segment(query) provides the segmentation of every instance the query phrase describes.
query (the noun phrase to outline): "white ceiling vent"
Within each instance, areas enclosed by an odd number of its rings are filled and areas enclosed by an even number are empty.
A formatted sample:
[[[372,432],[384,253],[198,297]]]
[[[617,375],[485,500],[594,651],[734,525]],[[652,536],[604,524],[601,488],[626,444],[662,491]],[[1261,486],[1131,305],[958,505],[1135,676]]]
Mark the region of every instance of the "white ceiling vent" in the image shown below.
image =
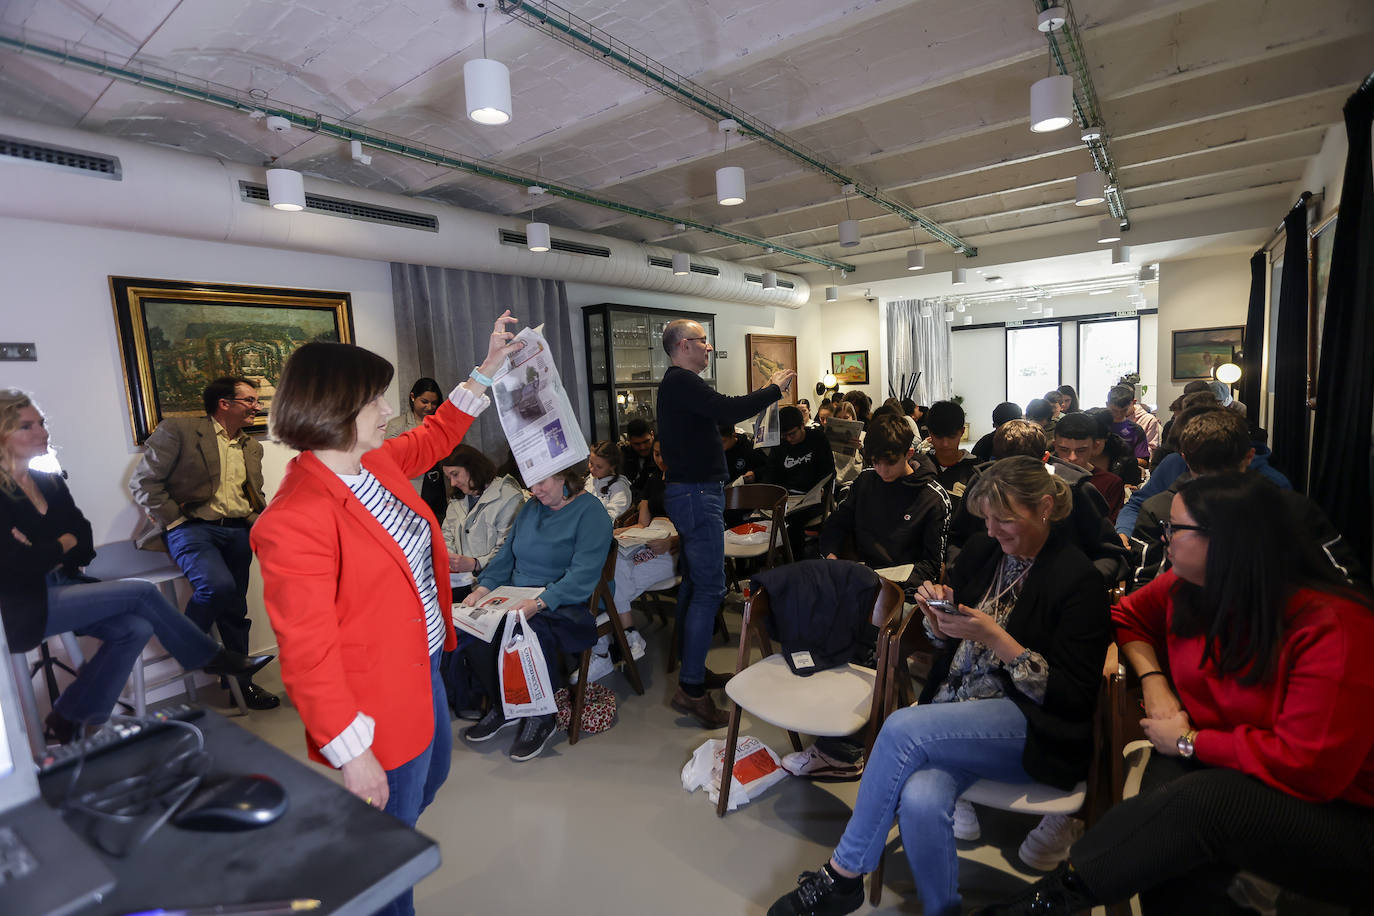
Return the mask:
[[[117,181],[122,179],[121,165],[117,157],[38,143],[7,136],[0,136],[0,161],[8,160],[54,168]]]
[[[438,232],[438,219],[431,215],[382,207],[361,202],[306,193],[306,210],[334,216],[432,232]],[[240,181],[239,186],[242,200],[269,205],[269,193],[265,184]]]
[[[689,269],[691,273],[715,277],[720,275],[720,270],[712,266],[696,263],[691,263]],[[671,269],[673,265],[672,259],[658,256],[650,255],[647,262],[653,267]]]
[[[611,250],[606,247],[582,243],[554,237],[551,240],[550,249],[561,253],[603,258],[611,258]],[[499,231],[500,244],[526,248],[528,244],[527,235],[523,232],[505,229]]]

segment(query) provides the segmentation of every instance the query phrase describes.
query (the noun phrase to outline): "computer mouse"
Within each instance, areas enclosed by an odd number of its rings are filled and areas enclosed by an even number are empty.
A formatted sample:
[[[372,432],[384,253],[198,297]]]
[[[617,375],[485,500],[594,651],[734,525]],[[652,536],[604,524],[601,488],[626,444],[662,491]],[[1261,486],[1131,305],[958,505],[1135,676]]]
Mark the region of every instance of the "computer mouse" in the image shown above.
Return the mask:
[[[182,829],[220,832],[249,830],[266,826],[280,817],[288,809],[288,800],[284,788],[272,778],[258,774],[242,774],[208,778],[186,801],[172,819],[173,824]]]

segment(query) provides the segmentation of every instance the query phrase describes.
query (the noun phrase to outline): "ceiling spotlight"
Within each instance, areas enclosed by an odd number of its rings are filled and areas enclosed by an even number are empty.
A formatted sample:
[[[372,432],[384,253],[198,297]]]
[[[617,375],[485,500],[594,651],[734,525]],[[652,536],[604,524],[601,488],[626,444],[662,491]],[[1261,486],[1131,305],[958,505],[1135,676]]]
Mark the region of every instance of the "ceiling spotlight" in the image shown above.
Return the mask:
[[[1067,14],[1065,8],[1058,6],[1051,6],[1040,13],[1037,18],[1037,29],[1043,33],[1049,33],[1057,31],[1063,27],[1067,19]]]
[[[952,285],[961,285],[967,283],[967,268],[955,267],[952,272],[952,277],[951,281]]]
[[[1118,221],[1111,218],[1099,220],[1097,241],[1100,243],[1111,243],[1120,241],[1122,236],[1121,229]]]
[[[953,323],[955,317],[955,313],[953,309],[947,309],[944,314],[944,320],[948,323]]]
[[[858,245],[860,240],[860,236],[858,222],[852,219],[847,219],[839,223],[839,242],[842,247],[854,247]]]
[[[538,196],[546,193],[547,189],[537,184],[527,186],[527,193],[532,196]]]
[[[965,312],[967,307],[965,302],[961,299],[956,306],[956,310],[961,313]]]
[[[672,259],[672,270],[674,275],[679,276],[689,275],[690,271],[690,259],[688,254],[684,252],[678,252],[673,254]]]
[[[1051,132],[1067,126],[1074,120],[1073,107],[1073,79],[1066,75],[1057,75],[1041,79],[1032,84],[1030,101],[1031,119],[1030,129],[1034,132]]]
[[[1129,250],[1129,246],[1117,245],[1112,248],[1111,262],[1115,265],[1124,264],[1128,264],[1130,260]]]
[[[267,128],[276,133],[284,133],[289,131],[293,128],[290,120],[279,115],[266,116],[264,123]]]
[[[532,221],[526,224],[527,247],[532,252],[548,252],[551,247],[551,236],[549,223]]]
[[[362,145],[360,140],[355,139],[350,141],[350,156],[353,161],[365,166],[370,165],[372,161],[372,157],[362,152]]]
[[[305,209],[306,203],[302,173],[293,170],[282,168],[271,168],[266,171],[267,185],[271,207],[285,211],[300,211]]]
[[[829,303],[837,302],[838,298],[838,286],[827,286],[825,289],[825,301]]]
[[[1080,207],[1099,204],[1105,202],[1104,181],[1102,174],[1096,171],[1090,171],[1076,175],[1075,184],[1075,205]]]
[[[726,165],[716,170],[716,186],[718,203],[723,206],[733,206],[741,204],[746,200],[745,170],[738,166]],[[724,149],[725,157],[728,164],[729,136],[738,130],[739,126],[735,120],[727,118],[718,122],[718,129],[726,135]]]
[[[674,224],[673,229],[677,232],[684,232],[687,228],[685,224],[680,222]]]
[[[468,8],[482,13],[482,58],[466,61],[463,69],[466,109],[470,120],[483,125],[501,125],[510,121],[512,112],[509,70],[503,63],[486,58],[486,18],[489,0],[467,0]]]
[[[764,271],[762,278],[762,288],[766,290],[778,289],[777,280],[777,274],[773,271]]]
[[[925,266],[925,260],[924,251],[919,248],[913,248],[907,251],[907,271],[916,271],[923,270]]]
[[[1138,272],[1138,281],[1143,283],[1153,281],[1158,278],[1158,265],[1142,265]]]
[[[1089,143],[1102,139],[1103,133],[1101,126],[1094,126],[1085,127],[1081,135],[1082,142]]]

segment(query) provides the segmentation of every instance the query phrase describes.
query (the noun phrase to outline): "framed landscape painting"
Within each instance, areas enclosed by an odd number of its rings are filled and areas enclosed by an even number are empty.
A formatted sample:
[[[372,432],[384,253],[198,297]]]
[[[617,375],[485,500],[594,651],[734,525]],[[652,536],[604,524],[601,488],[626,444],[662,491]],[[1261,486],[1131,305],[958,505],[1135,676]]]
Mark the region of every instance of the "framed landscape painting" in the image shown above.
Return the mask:
[[[256,383],[261,404],[255,424],[247,428],[250,433],[265,432],[272,399],[284,362],[296,348],[310,341],[352,342],[351,298],[349,293],[174,281],[111,276],[110,283],[134,440],[141,445],[164,417],[204,416],[202,392],[209,381],[222,376],[240,376]]]
[[[1179,380],[1211,379],[1217,367],[1225,363],[1237,361],[1242,351],[1244,327],[1240,326],[1172,331],[1172,379]]]
[[[869,350],[831,352],[831,371],[839,384],[860,385],[869,383],[869,367],[868,362]]]
[[[770,377],[780,369],[797,370],[797,345],[795,337],[775,335],[746,334],[746,349],[749,361],[748,377],[750,392],[767,385]],[[793,383],[784,394],[780,403],[784,405],[797,403],[799,384]]]

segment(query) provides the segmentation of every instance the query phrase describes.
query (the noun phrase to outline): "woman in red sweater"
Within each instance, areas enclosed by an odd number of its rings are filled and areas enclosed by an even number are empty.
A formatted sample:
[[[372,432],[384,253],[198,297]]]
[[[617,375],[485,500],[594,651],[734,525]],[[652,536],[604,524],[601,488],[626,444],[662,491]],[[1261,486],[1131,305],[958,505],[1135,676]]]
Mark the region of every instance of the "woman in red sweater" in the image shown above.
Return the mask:
[[[1309,897],[1345,903],[1367,902],[1374,893],[1374,731],[1367,718],[1374,703],[1374,618],[1367,598],[1339,579],[1300,526],[1289,520],[1275,485],[1256,473],[1199,477],[1179,488],[1163,531],[1173,568],[1113,609],[1120,651],[1142,682],[1145,716],[1141,724],[1154,749],[1138,795],[1111,809],[1071,850],[1070,861],[1014,901],[984,910],[985,914],[1066,914],[1140,894],[1144,913],[1242,913],[1225,893],[1235,872],[1245,871]]]

